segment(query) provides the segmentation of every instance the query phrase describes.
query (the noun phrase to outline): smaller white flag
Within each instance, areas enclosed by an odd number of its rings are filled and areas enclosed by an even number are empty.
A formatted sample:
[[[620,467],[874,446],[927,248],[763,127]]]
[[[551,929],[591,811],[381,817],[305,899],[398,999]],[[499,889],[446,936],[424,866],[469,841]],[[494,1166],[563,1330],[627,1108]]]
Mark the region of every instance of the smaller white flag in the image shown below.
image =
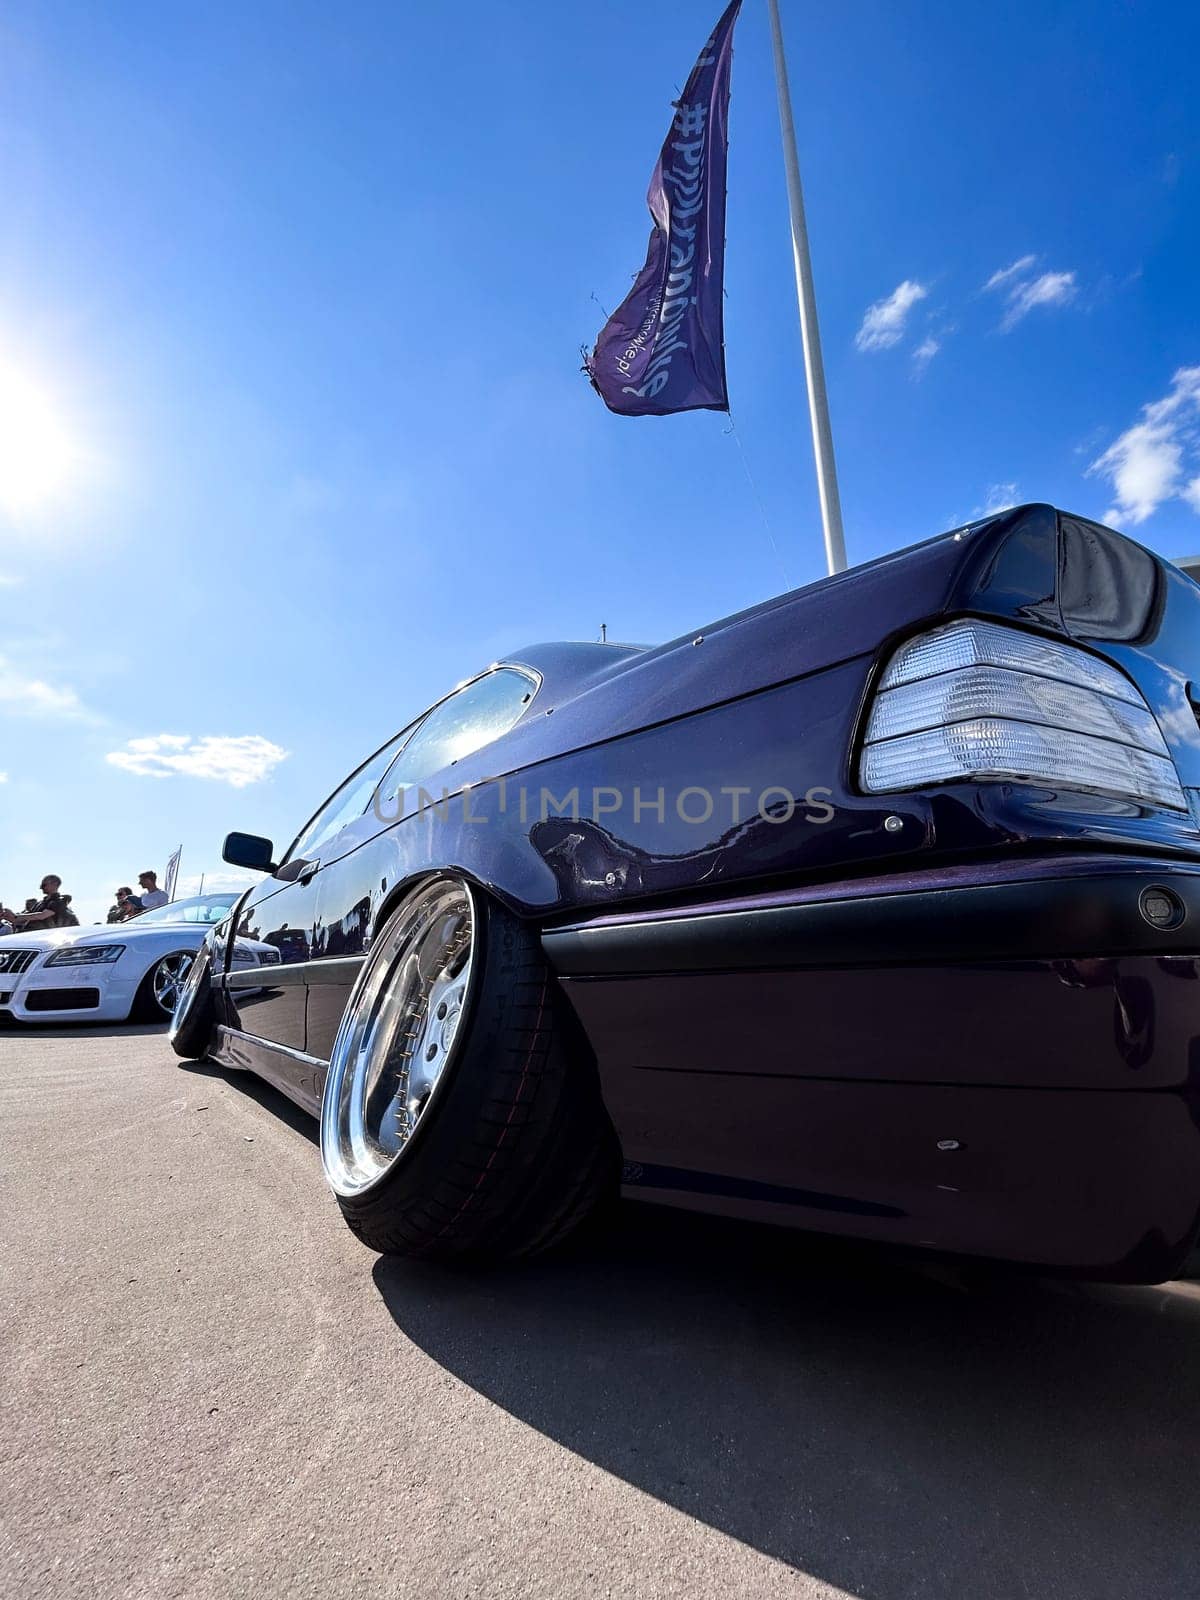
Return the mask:
[[[170,857],[166,866],[164,888],[169,901],[173,901],[181,857],[182,847],[181,844]]]

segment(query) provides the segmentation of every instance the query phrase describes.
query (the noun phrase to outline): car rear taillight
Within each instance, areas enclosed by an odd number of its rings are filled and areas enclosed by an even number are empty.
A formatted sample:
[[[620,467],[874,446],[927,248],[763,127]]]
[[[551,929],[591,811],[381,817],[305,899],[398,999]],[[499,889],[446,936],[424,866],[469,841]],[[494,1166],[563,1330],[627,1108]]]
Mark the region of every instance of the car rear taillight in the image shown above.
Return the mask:
[[[860,765],[861,784],[866,792],[879,793],[955,781],[1024,781],[1112,795],[1140,803],[1187,811],[1187,803],[1161,730],[1138,688],[1114,667],[1081,649],[995,623],[964,619],[938,628],[901,646],[889,662],[872,703]]]

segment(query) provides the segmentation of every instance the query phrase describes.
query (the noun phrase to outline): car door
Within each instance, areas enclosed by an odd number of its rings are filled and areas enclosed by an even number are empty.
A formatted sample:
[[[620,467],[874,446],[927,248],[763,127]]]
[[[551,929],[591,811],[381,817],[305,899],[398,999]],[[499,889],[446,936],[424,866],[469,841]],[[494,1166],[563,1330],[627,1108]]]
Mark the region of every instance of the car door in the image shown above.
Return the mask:
[[[249,1035],[302,1051],[305,1043],[305,990],[304,969],[310,953],[316,891],[311,881],[282,884],[274,876],[254,891],[241,909],[237,934],[274,946],[279,952],[279,965],[226,972],[225,985],[237,1027]]]
[[[248,1035],[295,1050],[305,1051],[308,970],[312,957],[318,890],[317,879],[323,851],[342,829],[365,810],[383,773],[389,768],[412,728],[394,737],[362,765],[331,796],[300,833],[273,874],[252,892],[239,914],[238,934],[275,946],[281,955],[278,966],[228,973],[225,982],[237,1027]],[[270,972],[270,987],[262,987],[265,970]]]

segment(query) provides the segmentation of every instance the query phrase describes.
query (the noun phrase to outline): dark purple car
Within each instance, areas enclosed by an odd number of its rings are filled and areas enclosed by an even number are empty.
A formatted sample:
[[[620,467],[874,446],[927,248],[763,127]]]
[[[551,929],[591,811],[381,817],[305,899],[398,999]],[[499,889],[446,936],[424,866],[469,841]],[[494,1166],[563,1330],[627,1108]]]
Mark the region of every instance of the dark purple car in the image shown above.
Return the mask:
[[[339,787],[278,862],[268,840],[231,834],[225,859],[266,873],[195,964],[172,1029],[177,1051],[256,1071],[320,1118],[324,1167],[350,1227],[374,1250],[432,1257],[521,1255],[551,1246],[613,1192],[695,1209],[1131,1281],[1160,1281],[1183,1269],[1200,1216],[1200,588],[1176,569],[1105,527],[1030,504],[778,599],[655,649],[558,643],[523,651],[464,684],[409,725]],[[270,988],[229,960],[237,934],[277,946]]]

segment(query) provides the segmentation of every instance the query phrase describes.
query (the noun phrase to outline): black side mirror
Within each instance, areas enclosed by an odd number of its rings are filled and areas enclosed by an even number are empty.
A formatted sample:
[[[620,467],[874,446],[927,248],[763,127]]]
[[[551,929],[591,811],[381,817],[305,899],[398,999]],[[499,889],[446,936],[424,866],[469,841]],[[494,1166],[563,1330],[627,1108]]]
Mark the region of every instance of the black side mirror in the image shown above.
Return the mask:
[[[222,854],[223,860],[229,864],[264,873],[275,872],[274,847],[270,840],[262,837],[238,832],[231,832],[225,838]]]

